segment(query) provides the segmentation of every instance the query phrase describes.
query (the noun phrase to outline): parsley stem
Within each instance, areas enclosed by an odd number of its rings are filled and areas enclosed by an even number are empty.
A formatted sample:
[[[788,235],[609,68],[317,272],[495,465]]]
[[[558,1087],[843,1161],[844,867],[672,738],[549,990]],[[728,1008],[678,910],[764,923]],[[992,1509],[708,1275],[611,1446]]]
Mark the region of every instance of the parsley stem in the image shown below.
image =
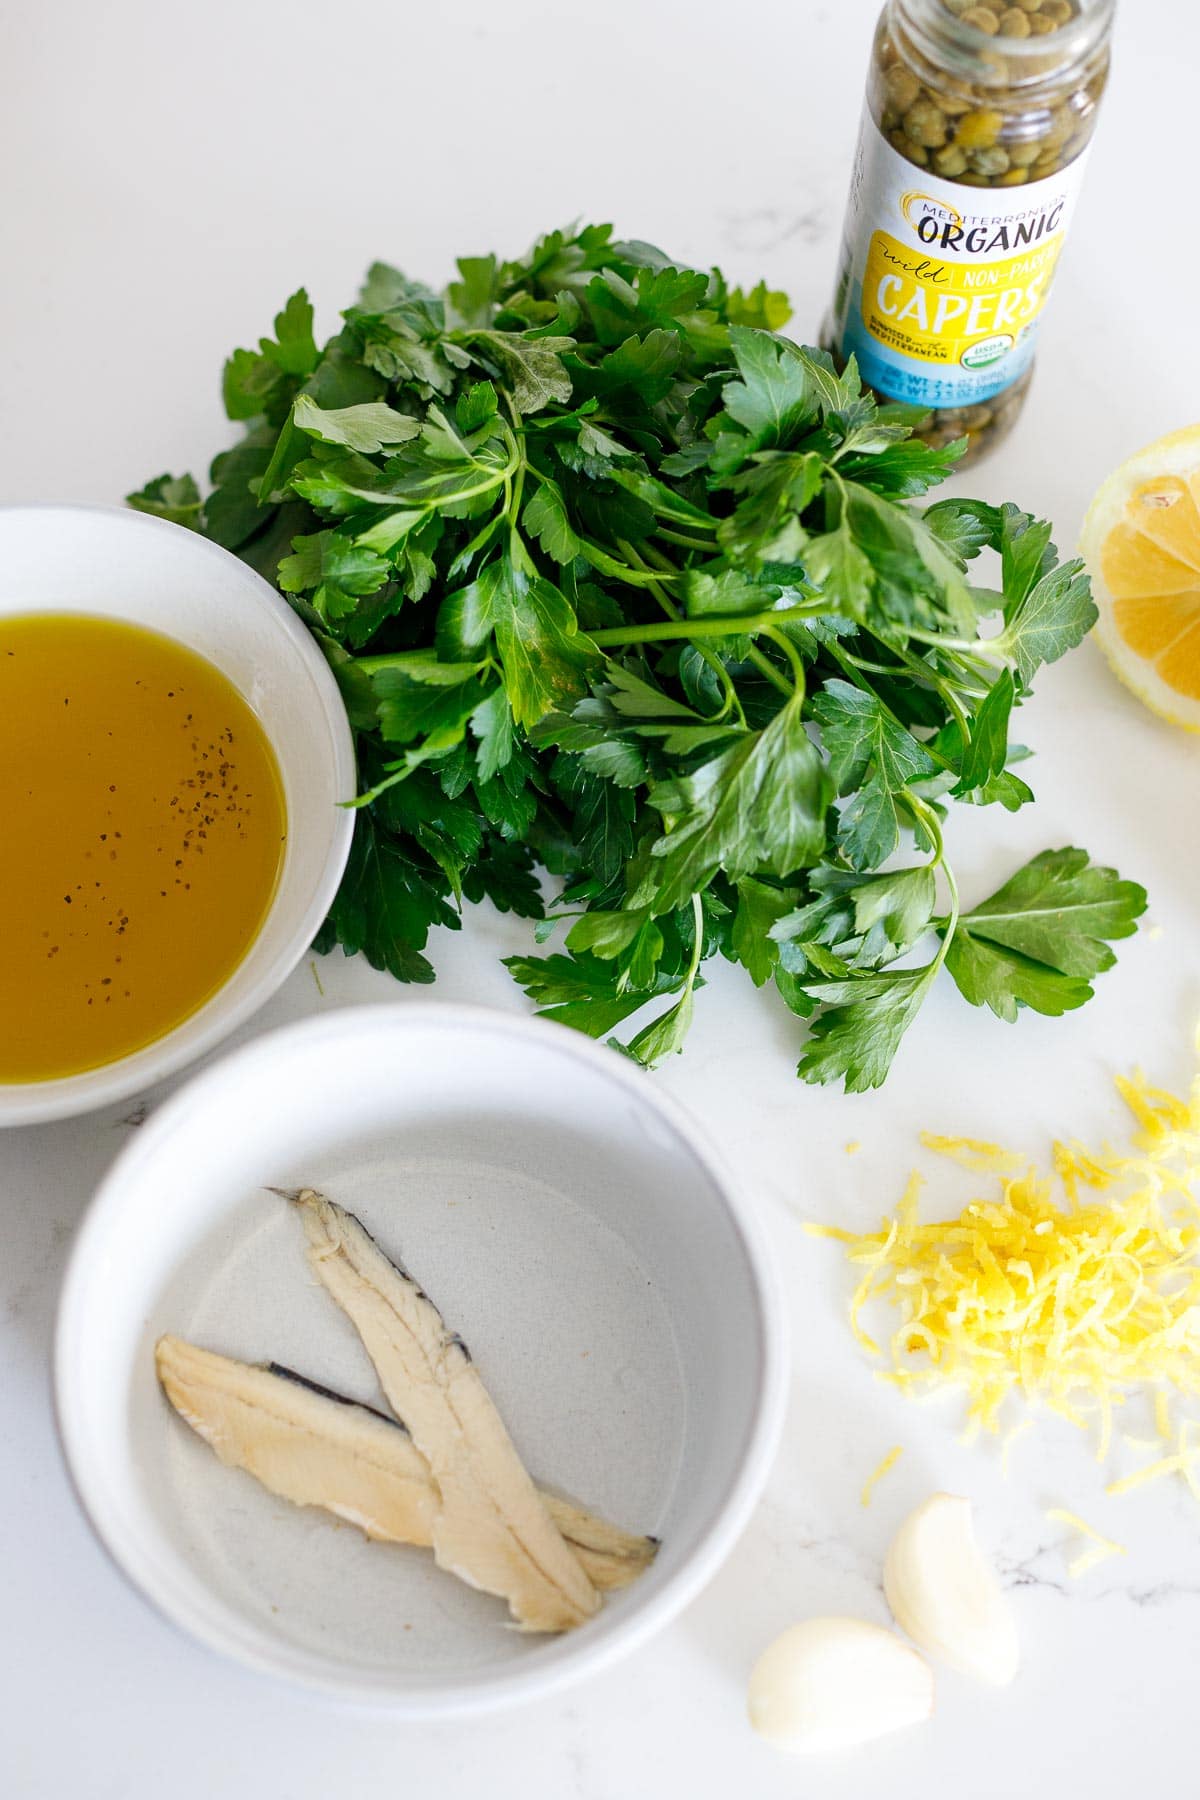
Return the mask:
[[[944,635],[906,624],[904,630],[907,637],[937,649],[953,652],[964,653],[973,658],[992,657],[996,654],[989,649],[990,640],[984,639],[968,640]]]
[[[677,639],[728,638],[762,630],[794,620],[809,618],[829,609],[824,603],[820,606],[787,608],[747,615],[664,620],[641,626],[603,628],[589,633],[591,640],[601,647]]]
[[[719,717],[724,717],[734,710],[743,728],[746,722],[744,713],[732,679],[718,655],[702,644],[694,644],[697,651],[716,676],[723,689],[725,697]],[[677,620],[680,614],[675,603],[659,586],[648,584],[648,591],[652,593],[669,619]],[[639,554],[635,546],[626,540],[617,540],[618,547],[629,562],[644,570],[649,564]],[[662,573],[678,574],[670,560],[646,545],[649,558]]]
[[[795,690],[784,675],[775,667],[761,649],[755,646],[751,646],[748,659],[789,701],[794,697]]]
[[[950,684],[932,667],[906,649],[896,646],[895,653],[909,670],[920,680],[928,681],[940,697],[959,727],[963,753],[971,743],[970,726],[967,715]]]
[[[643,543],[641,554],[629,540],[622,539],[618,541],[623,554],[627,556],[637,568],[646,569],[652,566],[666,576],[677,578],[681,573],[674,562],[663,552],[656,549],[651,543]]]
[[[704,935],[703,926],[703,908],[700,892],[695,892],[691,898],[693,920],[694,940],[690,959],[681,992],[681,999],[687,995],[693,988],[701,959]]]
[[[806,693],[806,673],[804,663],[797,649],[784,632],[767,627],[763,634],[784,653],[791,666],[794,680],[794,695],[802,704]]]
[[[672,620],[677,620],[680,614],[675,603],[660,585],[659,574],[675,576],[678,572],[670,565],[656,572],[639,556],[635,547],[628,540],[616,539],[616,545],[629,564],[645,576],[645,586],[667,617]]]
[[[528,464],[522,452],[515,473],[515,480],[511,479],[505,482],[505,511],[509,528],[510,540],[514,550],[519,542],[518,523],[524,485]],[[525,563],[531,563],[528,555],[521,544],[522,553]],[[531,564],[528,572],[534,572]]]
[[[941,929],[941,939],[937,953],[930,967],[935,973],[943,964],[958,923],[960,904],[959,892],[952,868],[945,858],[944,839],[941,824],[932,808],[909,789],[903,789],[904,803],[923,828],[930,839],[934,853],[929,866],[934,869],[941,867],[950,898],[950,910]]]
[[[937,690],[959,727],[963,753],[969,748],[972,738],[969,719],[949,685],[935,682]]]
[[[711,555],[716,547],[710,542],[706,542],[660,525],[655,529],[655,535],[664,540],[685,548]]]
[[[783,675],[778,671],[763,652],[755,646],[751,646],[748,655],[748,660],[775,686],[790,700],[794,690]],[[646,558],[660,568],[674,570],[674,565],[659,551],[649,544],[644,547]],[[636,557],[636,552],[623,543],[622,548],[625,553]],[[708,661],[709,655],[701,647],[697,646]]]
[[[711,717],[717,721],[734,713],[742,728],[746,726],[745,714],[732,677],[718,655],[705,645],[693,645],[698,653],[717,678],[724,692],[724,701],[718,712]]]

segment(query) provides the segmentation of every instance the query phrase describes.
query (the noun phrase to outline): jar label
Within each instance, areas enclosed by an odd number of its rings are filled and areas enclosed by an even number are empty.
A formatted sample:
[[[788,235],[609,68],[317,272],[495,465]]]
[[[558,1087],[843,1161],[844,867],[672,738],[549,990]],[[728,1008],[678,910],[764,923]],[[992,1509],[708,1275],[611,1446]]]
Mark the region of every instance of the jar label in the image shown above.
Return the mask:
[[[887,396],[933,408],[966,406],[992,398],[1021,377],[1032,362],[1039,315],[1044,307],[1080,183],[1087,152],[1062,171],[1044,179],[1002,188],[975,187],[943,179],[910,163],[891,147],[868,114],[864,119],[851,188],[834,311],[835,338],[843,356],[855,355],[864,381]]]

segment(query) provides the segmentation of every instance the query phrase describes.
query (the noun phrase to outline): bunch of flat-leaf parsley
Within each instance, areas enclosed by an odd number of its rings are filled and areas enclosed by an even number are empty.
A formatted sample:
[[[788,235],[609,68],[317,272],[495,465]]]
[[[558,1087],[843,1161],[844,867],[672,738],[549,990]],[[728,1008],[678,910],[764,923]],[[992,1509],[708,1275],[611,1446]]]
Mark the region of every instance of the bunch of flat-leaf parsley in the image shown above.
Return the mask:
[[[879,1084],[937,972],[944,966],[967,999],[1011,1021],[1022,1004],[1052,1015],[1079,1006],[1146,904],[1144,892],[1074,849],[1044,852],[968,913],[942,849],[946,799],[1016,809],[1033,796],[1010,766],[1009,721],[1039,666],[1080,642],[1096,616],[1079,563],[1059,564],[1048,526],[1016,508],[963,500],[910,505],[950,471],[957,449],[931,449],[910,435],[914,411],[876,404],[849,370],[776,334],[787,313],[782,296],[675,265],[655,249],[592,228],[550,234],[521,262],[467,259],[443,296],[377,264],[337,336],[319,350],[306,295],[293,295],[257,350],[237,350],[224,369],[225,408],[246,434],[215,460],[207,498],[190,477],[155,479],[131,504],[203,531],[275,580],[320,640],[339,678],[357,738],[362,793],[349,869],[321,937],[409,981],[433,979],[423,952],[431,925],[458,926],[463,897],[544,919],[538,867],[559,880],[548,919],[570,921],[562,952],[509,959],[514,976],[548,1016],[603,1037],[657,999],[666,1002],[625,1047],[647,1064],[682,1046],[703,960],[719,951],[811,1023],[799,1073],[859,1090]],[[999,554],[999,591],[972,585],[966,567],[985,548]],[[920,860],[889,866],[907,833]]]

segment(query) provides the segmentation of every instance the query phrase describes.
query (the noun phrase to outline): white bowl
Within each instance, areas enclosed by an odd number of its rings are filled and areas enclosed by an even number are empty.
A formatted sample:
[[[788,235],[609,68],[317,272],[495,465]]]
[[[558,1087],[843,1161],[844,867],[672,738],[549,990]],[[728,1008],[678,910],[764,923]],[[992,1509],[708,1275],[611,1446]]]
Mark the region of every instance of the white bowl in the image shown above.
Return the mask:
[[[354,815],[339,804],[355,794],[354,746],[336,683],[315,642],[278,593],[244,562],[191,530],[120,508],[47,505],[0,508],[0,616],[37,611],[104,615],[155,629],[197,651],[222,671],[257,714],[275,751],[286,797],[288,832],[284,863],[270,911],[247,955],[222,987],[183,1023],[138,1052],[75,1076],[30,1083],[0,1083],[0,1125],[27,1124],[81,1113],[139,1092],[209,1050],[271,997],[303,955],[331,902],[349,854]]]
[[[74,1485],[97,1533],[127,1577],[176,1624],[226,1656],[338,1697],[416,1718],[473,1712],[544,1694],[616,1660],[661,1628],[710,1579],[742,1529],[767,1477],[783,1413],[786,1332],[751,1209],[693,1124],[630,1063],[557,1025],[424,1001],[328,1013],[263,1037],[195,1077],[133,1136],[94,1198],[70,1258],[57,1325],[55,1388],[59,1427]],[[318,1511],[293,1507],[227,1467],[173,1414],[155,1382],[154,1343],[166,1331],[249,1361],[279,1361],[345,1394],[385,1406],[355,1332],[305,1266],[303,1233],[288,1204],[265,1189],[309,1182],[346,1204],[425,1287],[466,1340],[532,1474],[614,1520],[663,1540],[654,1566],[574,1633],[551,1639],[510,1630],[504,1605],[439,1571],[427,1551],[372,1543]]]

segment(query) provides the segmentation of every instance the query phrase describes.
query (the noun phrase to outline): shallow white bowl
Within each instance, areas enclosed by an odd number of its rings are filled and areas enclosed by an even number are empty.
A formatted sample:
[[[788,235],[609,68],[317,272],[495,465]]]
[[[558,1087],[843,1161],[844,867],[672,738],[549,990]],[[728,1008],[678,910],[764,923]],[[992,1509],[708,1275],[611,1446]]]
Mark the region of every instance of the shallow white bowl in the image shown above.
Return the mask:
[[[257,1669],[415,1718],[477,1711],[544,1694],[617,1659],[666,1623],[711,1577],[741,1531],[767,1476],[782,1417],[786,1334],[751,1210],[690,1120],[619,1056],[553,1024],[425,1002],[332,1012],[265,1036],[202,1073],[152,1115],[119,1157],[94,1199],[72,1253],[57,1320],[55,1387],[60,1432],[76,1489],[98,1535],[129,1579],[173,1621],[206,1644]],[[227,1469],[170,1409],[155,1381],[153,1346],[167,1330],[247,1361],[280,1361],[348,1395],[385,1406],[354,1330],[307,1270],[300,1222],[265,1185],[314,1184],[355,1211],[393,1257],[402,1258],[465,1339],[532,1473],[619,1523],[663,1539],[655,1566],[574,1633],[552,1639],[509,1630],[503,1603],[459,1584],[421,1550],[372,1543],[323,1514],[275,1499],[243,1472]]]
[[[275,751],[285,792],[288,832],[284,863],[269,914],[243,961],[219,990],[185,1022],[141,1050],[110,1064],[69,1077],[33,1083],[0,1083],[0,1125],[25,1124],[78,1114],[139,1092],[209,1050],[268,1000],[309,946],[335,893],[349,853],[354,815],[338,803],[354,796],[355,778],[352,738],[335,680],[314,641],[280,595],[245,563],[194,532],[123,508],[46,505],[0,508],[0,615],[55,612],[103,615],[152,628],[192,648],[219,668],[256,712]]]

